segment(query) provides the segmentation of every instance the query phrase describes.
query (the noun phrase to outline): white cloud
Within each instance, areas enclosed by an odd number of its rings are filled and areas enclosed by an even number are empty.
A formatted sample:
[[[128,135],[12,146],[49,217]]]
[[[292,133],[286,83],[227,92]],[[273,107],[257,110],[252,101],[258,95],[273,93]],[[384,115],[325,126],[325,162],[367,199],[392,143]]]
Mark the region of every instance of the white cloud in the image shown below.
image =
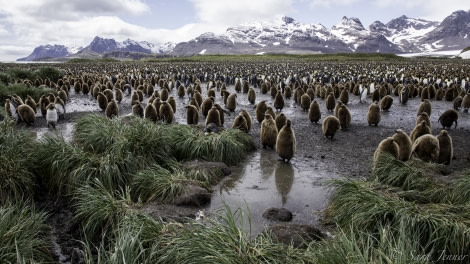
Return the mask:
[[[244,23],[262,20],[285,14],[288,12],[293,10],[292,3],[293,5],[293,0],[231,0],[190,0],[194,5],[197,13],[197,17],[204,23],[208,25],[232,26]]]
[[[360,0],[300,0],[301,2],[305,2],[309,4],[310,8],[321,7],[331,8],[333,6],[346,6],[362,1]]]
[[[418,17],[428,20],[437,21],[441,21],[448,16],[453,12],[459,10],[463,10],[467,11],[470,10],[470,4],[464,1],[460,0],[412,0],[414,1],[406,0],[378,0],[373,3],[377,6],[382,8],[393,7],[401,7],[404,13],[411,10],[415,13],[422,14]]]

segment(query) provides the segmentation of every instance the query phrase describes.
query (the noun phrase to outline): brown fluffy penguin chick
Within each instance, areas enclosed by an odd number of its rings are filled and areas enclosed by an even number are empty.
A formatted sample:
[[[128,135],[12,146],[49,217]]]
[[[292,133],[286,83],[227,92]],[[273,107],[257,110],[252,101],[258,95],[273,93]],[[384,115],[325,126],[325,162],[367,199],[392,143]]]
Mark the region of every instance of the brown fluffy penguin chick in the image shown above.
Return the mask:
[[[338,110],[337,117],[340,122],[341,130],[349,130],[349,129],[351,122],[351,115],[348,108],[343,104],[342,103],[340,107]]]
[[[261,124],[264,119],[264,115],[266,111],[268,106],[267,107],[266,100],[262,100],[264,101],[260,101],[256,106],[256,110],[255,112],[257,121]]]
[[[418,115],[423,112],[425,112],[429,115],[427,116],[431,116],[431,110],[432,112],[431,105],[431,104],[429,100],[427,98],[420,103],[418,107],[417,114]]]
[[[281,91],[278,90],[275,96],[273,104],[276,111],[282,111],[282,110],[284,107],[284,99],[282,95]]]
[[[380,107],[382,111],[389,111],[393,103],[393,99],[392,96],[388,95],[387,95],[383,97],[380,102]]]
[[[427,125],[425,120],[422,120],[420,124],[416,125],[414,129],[411,131],[410,135],[410,139],[414,142],[421,136],[425,135],[426,134],[431,134],[431,130]]]
[[[380,106],[379,106],[377,101],[374,101],[369,107],[368,112],[367,119],[369,126],[373,125],[377,126],[379,123],[381,119]]]
[[[276,144],[277,136],[278,133],[275,122],[271,115],[266,113],[264,119],[261,124],[260,137],[261,143],[263,147],[264,148],[268,147],[270,148],[274,148]]]
[[[229,111],[234,112],[234,111],[236,108],[237,103],[236,98],[237,98],[237,94],[233,93],[229,95],[227,99],[227,103],[226,106]]]
[[[168,104],[169,103],[173,110],[173,113],[176,113],[176,108],[177,110],[176,103],[176,102],[173,96],[169,96],[167,100]]]
[[[336,132],[341,129],[339,119],[331,115],[330,115],[323,120],[322,125],[322,131],[324,135],[325,135],[327,139],[330,138],[333,140],[333,138]]]
[[[221,126],[220,115],[220,114],[216,106],[213,106],[208,112],[208,114],[206,118],[206,127],[209,123],[213,123],[215,124],[219,127]]]
[[[329,93],[326,98],[325,102],[326,106],[326,109],[331,112],[332,111],[333,111],[336,104],[336,101],[333,93]]]
[[[33,110],[36,114],[37,112],[37,105],[33,98],[31,96],[27,95],[27,97],[25,101],[25,104],[29,105]]]
[[[388,137],[380,142],[375,152],[374,153],[374,159],[373,164],[374,162],[374,168],[375,168],[379,160],[380,156],[384,153],[389,153],[394,157],[397,159],[399,158],[399,146],[392,137]]]
[[[251,116],[246,109],[242,109],[240,113],[243,115],[247,123],[248,133],[251,129],[252,124],[252,120]]]
[[[114,95],[112,91],[109,89],[105,89],[103,92],[103,94],[107,97],[108,101],[108,103],[111,102],[112,99],[114,99]]]
[[[184,108],[186,108],[186,120],[188,125],[194,124],[194,125],[198,124],[199,120],[199,112],[195,105],[188,105]]]
[[[234,129],[239,129],[247,133],[248,133],[248,128],[246,120],[242,114],[241,113],[234,119],[232,127]]]
[[[441,130],[439,134],[435,137],[438,139],[439,143],[439,155],[437,161],[437,163],[448,165],[450,165],[450,163],[453,157],[453,150],[452,139],[449,135],[447,130]]]
[[[191,98],[188,104],[188,105],[192,105],[196,107],[198,110],[198,112],[200,108],[198,103],[197,102],[195,98]]]
[[[144,111],[144,116],[145,118],[150,120],[155,123],[159,120],[159,117],[155,107],[152,103],[148,103],[145,108]]]
[[[44,95],[43,94],[40,98],[39,102],[39,106],[41,111],[41,115],[44,116],[46,116],[47,112],[47,108],[50,102],[49,101],[48,97]]]
[[[205,117],[207,117],[208,112],[212,107],[214,103],[214,97],[208,97],[202,102],[201,109],[202,115]]]
[[[218,103],[214,103],[213,106],[215,106],[219,112],[220,120],[221,127],[222,126],[224,126],[225,120],[225,114],[229,115],[230,117],[230,113],[226,110],[221,107]]]
[[[306,112],[308,111],[311,103],[311,98],[307,95],[309,94],[304,93],[300,98],[300,105],[302,110]]]
[[[119,109],[117,104],[115,100],[113,99],[111,99],[107,106],[105,110],[105,113],[106,117],[111,118],[115,117],[119,117]]]
[[[410,138],[407,133],[406,133],[400,129],[397,129],[395,133],[392,137],[399,147],[399,155],[398,159],[402,161],[406,161],[410,159],[411,158],[412,142]]]
[[[250,104],[254,104],[256,99],[256,94],[254,89],[253,88],[249,88],[247,97],[248,101]]]
[[[313,100],[310,105],[309,110],[308,116],[310,121],[313,123],[317,124],[318,122],[321,118],[321,114],[320,107],[317,101],[315,100]]]
[[[470,94],[466,94],[463,98],[461,105],[461,109],[462,108],[464,112],[468,112],[468,110],[470,107]]]
[[[338,117],[338,111],[341,106],[344,105],[340,100],[337,100],[337,104],[336,104],[334,109],[333,112],[335,114],[332,114],[336,117]]]
[[[36,120],[35,112],[34,111],[29,105],[25,104],[22,104],[18,106],[16,110],[17,111],[19,116],[23,122],[27,123],[29,125],[33,124]]]
[[[183,98],[185,94],[185,89],[183,85],[180,85],[177,89],[177,94],[179,98]]]
[[[106,108],[108,104],[108,100],[106,96],[101,92],[99,92],[97,96],[98,105],[103,112]]]
[[[171,106],[167,101],[162,101],[161,106],[160,104],[159,115],[160,119],[167,123],[167,124],[171,124],[173,122],[174,116],[173,108]]]
[[[167,89],[166,88],[162,88],[164,89],[161,89],[160,93],[160,97],[162,101],[166,101],[168,99],[169,95],[169,93]]]
[[[349,94],[348,89],[344,88],[341,92],[339,98],[339,99],[343,104],[347,105],[349,101]]]
[[[419,114],[416,121],[416,125],[419,125],[423,120],[426,121],[427,126],[431,129],[432,129],[431,124],[431,122],[429,116],[426,112],[423,112]]]
[[[286,86],[284,90],[284,97],[287,99],[291,98],[292,94],[292,90],[290,86]]]
[[[296,139],[294,130],[292,128],[290,119],[287,119],[286,123],[279,132],[277,136],[276,145],[276,151],[277,153],[283,161],[289,163],[292,158],[293,157],[296,150]]]
[[[461,96],[457,96],[453,101],[453,109],[457,111],[461,108],[463,100],[463,97]]]
[[[115,88],[115,98],[117,103],[120,103],[122,101],[123,97],[123,93],[121,89],[117,88]]]
[[[268,106],[266,109],[265,114],[268,113],[266,114],[270,114],[273,119],[274,120],[276,116],[276,115],[273,109],[271,108],[273,107]]]
[[[144,108],[142,104],[137,100],[135,100],[132,105],[132,114],[135,116],[142,117],[140,118],[144,117]]]
[[[458,117],[458,112],[452,109],[448,109],[441,114],[438,120],[441,124],[443,127],[443,129],[450,129],[453,123],[455,122],[455,128],[457,127]]]
[[[278,130],[279,132],[286,123],[287,121],[287,118],[284,113],[280,112],[282,113],[277,114],[275,119],[276,127]]]
[[[440,146],[439,148],[439,143],[438,139],[434,136],[429,134],[427,134],[415,139],[417,140],[413,143],[412,150],[412,154],[413,154],[418,158],[426,162],[436,162],[439,156]]]

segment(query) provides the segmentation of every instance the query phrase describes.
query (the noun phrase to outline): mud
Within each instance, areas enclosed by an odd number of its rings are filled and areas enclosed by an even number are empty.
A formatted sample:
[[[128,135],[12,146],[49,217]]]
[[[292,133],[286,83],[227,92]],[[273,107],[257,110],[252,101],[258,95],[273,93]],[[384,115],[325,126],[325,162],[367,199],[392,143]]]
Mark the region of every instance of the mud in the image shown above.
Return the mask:
[[[244,162],[238,166],[231,167],[232,174],[226,177],[214,188],[210,205],[200,208],[148,205],[146,211],[164,218],[166,213],[183,217],[190,216],[201,208],[207,215],[227,204],[233,208],[242,207],[249,208],[251,219],[251,232],[257,233],[263,230],[264,226],[272,223],[262,217],[262,213],[270,207],[285,208],[293,212],[294,216],[292,222],[300,224],[317,225],[321,216],[320,212],[326,205],[330,191],[327,185],[328,180],[340,177],[368,177],[371,171],[373,153],[381,140],[393,134],[398,127],[408,133],[415,127],[416,114],[420,98],[409,99],[407,106],[399,104],[398,97],[392,95],[394,102],[389,112],[381,112],[382,118],[378,126],[369,126],[366,117],[371,98],[367,103],[360,103],[358,97],[351,95],[348,107],[352,116],[351,126],[348,131],[338,131],[333,140],[326,139],[321,130],[321,124],[312,124],[308,119],[308,114],[290,99],[286,99],[286,105],[282,112],[291,119],[297,142],[297,150],[292,160],[287,164],[281,161],[274,150],[261,148],[259,139],[260,125],[255,119],[255,105],[248,103],[247,94],[238,93],[236,110],[225,116],[225,128],[230,128],[234,119],[243,108],[249,111],[253,120],[251,134],[256,142],[257,150],[249,154]],[[70,100],[66,105],[67,112],[65,120],[60,120],[56,129],[47,128],[45,119],[38,113],[36,123],[31,126],[19,123],[18,127],[32,131],[38,139],[45,134],[59,134],[70,140],[74,121],[83,114],[100,111],[97,102],[89,95],[75,94],[71,89]],[[52,228],[51,233],[54,240],[59,263],[68,263],[72,258],[79,259],[76,252],[79,244],[69,245],[64,241],[77,234],[71,225],[62,225],[60,221],[70,221],[71,211],[69,205],[61,203],[53,205],[52,197],[47,197],[42,201],[48,205],[40,207],[50,211]],[[457,129],[452,128],[449,133],[453,140],[455,158],[448,167],[452,172],[457,172],[469,167],[468,133],[470,127],[469,114],[459,111],[459,120]],[[442,128],[438,122],[439,114],[452,107],[452,102],[431,100],[432,110],[431,121],[433,134],[437,135]],[[175,97],[177,104],[175,119],[177,123],[185,123],[184,107],[188,102],[187,96],[178,99],[175,88],[169,94]],[[119,105],[121,117],[131,112],[130,96],[125,98]],[[273,100],[269,94],[261,94],[257,88],[256,101],[266,100],[271,107]],[[322,120],[333,113],[326,111],[325,100],[317,98],[322,112]],[[224,106],[223,99],[218,92],[215,101]],[[449,176],[442,176],[443,180],[454,177],[454,173]],[[235,93],[234,87],[229,85],[228,90]],[[207,92],[203,83],[203,97]],[[200,124],[205,122],[201,113]]]

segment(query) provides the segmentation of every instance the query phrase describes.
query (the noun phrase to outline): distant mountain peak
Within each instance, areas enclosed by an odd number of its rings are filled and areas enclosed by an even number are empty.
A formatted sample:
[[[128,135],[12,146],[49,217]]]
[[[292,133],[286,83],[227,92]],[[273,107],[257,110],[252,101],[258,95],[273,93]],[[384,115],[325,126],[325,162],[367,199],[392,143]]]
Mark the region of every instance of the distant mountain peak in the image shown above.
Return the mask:
[[[283,21],[287,24],[295,22],[296,21],[292,18],[287,16],[283,16],[282,18],[282,22]]]

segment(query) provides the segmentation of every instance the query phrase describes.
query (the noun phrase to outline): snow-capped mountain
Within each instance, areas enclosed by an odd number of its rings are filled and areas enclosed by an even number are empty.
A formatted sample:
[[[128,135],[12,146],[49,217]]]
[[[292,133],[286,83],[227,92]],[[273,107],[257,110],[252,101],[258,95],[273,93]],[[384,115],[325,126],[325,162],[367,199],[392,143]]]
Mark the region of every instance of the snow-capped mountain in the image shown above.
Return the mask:
[[[459,10],[446,17],[442,22],[430,21],[402,16],[392,20],[385,24],[378,20],[365,28],[358,17],[344,17],[335,25],[330,30],[319,23],[313,24],[305,24],[286,16],[272,20],[244,24],[228,28],[223,34],[216,34],[208,32],[186,42],[157,45],[144,41],[139,42],[128,39],[123,42],[97,37],[86,47],[78,51],[78,54],[97,55],[124,58],[140,58],[157,54],[168,54],[176,56],[185,56],[199,54],[244,54],[289,53],[303,54],[312,53],[369,52],[393,53],[397,54],[457,50],[461,50],[470,45],[470,11]],[[45,57],[52,57],[71,56],[70,50],[61,45],[47,45],[36,48],[30,56],[19,60],[32,60]],[[129,53],[138,53],[138,56],[128,56]]]
[[[26,57],[18,59],[18,61],[32,61],[40,59],[49,58],[54,58],[66,56],[77,52],[83,48],[81,47],[70,47],[70,48],[63,45],[51,45],[47,44],[49,45],[43,45],[36,47],[30,55]]]
[[[102,56],[108,53],[118,54],[119,52],[132,53],[141,53],[149,55],[167,53],[174,48],[175,44],[170,42],[160,45],[156,45],[146,41],[139,42],[129,39],[119,42],[112,39],[103,38],[96,36],[87,47],[75,47],[69,48],[63,45],[43,45],[35,48],[31,54],[24,58],[18,59],[18,61],[31,61],[45,59],[67,57],[91,57]],[[143,57],[142,55],[138,57]]]

